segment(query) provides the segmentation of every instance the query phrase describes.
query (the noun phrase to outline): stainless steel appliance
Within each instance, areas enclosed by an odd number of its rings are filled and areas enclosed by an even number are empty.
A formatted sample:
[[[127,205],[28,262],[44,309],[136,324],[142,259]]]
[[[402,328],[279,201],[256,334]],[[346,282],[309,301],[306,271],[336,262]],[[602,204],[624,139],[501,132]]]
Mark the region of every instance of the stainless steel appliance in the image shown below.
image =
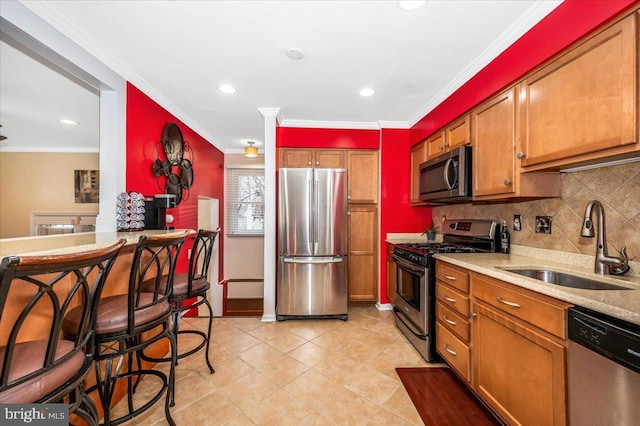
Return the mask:
[[[347,320],[347,174],[345,169],[316,169],[284,168],[279,170],[278,244],[279,250],[277,288],[277,320],[300,317],[336,317]]]
[[[620,320],[580,307],[569,308],[568,319],[569,347],[569,397],[570,425],[603,425],[629,426],[640,425],[640,326]]]
[[[498,245],[497,223],[493,221],[475,220],[447,220],[442,223],[443,243],[400,244],[395,246],[392,259],[396,262],[396,294],[394,310],[396,325],[411,342],[425,359],[430,362],[441,360],[435,349],[435,260],[432,256],[437,253],[455,253],[496,252]]]
[[[419,169],[419,196],[421,201],[430,201],[436,203],[451,203],[468,201],[471,199],[472,189],[471,147],[465,145],[420,164]]]

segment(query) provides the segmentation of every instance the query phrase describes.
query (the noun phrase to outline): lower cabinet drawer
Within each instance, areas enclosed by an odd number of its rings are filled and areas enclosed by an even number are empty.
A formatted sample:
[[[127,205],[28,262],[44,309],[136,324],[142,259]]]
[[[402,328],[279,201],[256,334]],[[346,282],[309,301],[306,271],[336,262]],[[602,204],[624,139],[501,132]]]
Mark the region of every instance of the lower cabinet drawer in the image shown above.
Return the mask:
[[[456,337],[441,324],[436,321],[436,348],[438,353],[444,358],[447,363],[469,382],[471,377],[470,366],[470,350],[468,346]]]
[[[470,302],[469,297],[437,281],[436,288],[436,295],[437,301],[441,302],[445,306],[447,306],[464,317],[469,315],[470,309]]]
[[[437,302],[436,307],[436,317],[439,322],[455,334],[459,338],[468,343],[470,340],[470,327],[469,322],[454,311],[445,306],[441,302]]]

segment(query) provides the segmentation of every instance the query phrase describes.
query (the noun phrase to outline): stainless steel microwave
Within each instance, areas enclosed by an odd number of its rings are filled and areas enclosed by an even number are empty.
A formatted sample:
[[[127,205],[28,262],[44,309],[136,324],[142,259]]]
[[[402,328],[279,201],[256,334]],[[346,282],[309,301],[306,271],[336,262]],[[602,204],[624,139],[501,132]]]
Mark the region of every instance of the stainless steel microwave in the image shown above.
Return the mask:
[[[470,201],[472,194],[472,155],[471,146],[465,145],[423,163],[419,167],[419,197],[421,201],[428,201],[436,203],[452,203]]]

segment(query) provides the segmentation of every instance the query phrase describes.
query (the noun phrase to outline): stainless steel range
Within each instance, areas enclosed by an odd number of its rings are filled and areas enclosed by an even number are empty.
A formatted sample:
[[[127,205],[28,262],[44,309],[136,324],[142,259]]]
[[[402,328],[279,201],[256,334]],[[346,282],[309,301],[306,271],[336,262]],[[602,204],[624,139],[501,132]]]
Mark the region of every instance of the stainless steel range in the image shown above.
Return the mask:
[[[447,220],[442,223],[443,243],[430,243],[400,244],[395,246],[392,258],[397,265],[395,306],[394,311],[396,324],[426,360],[430,362],[441,360],[435,350],[435,260],[432,256],[437,253],[453,253],[496,252],[498,248],[498,226],[495,221],[477,220]]]

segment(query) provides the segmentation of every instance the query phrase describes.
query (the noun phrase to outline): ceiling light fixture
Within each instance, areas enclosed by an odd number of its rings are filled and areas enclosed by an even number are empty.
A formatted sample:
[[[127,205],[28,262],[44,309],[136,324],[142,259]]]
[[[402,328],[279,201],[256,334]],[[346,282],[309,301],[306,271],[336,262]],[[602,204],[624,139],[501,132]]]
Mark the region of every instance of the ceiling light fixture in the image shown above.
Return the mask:
[[[258,155],[258,148],[253,146],[256,143],[253,141],[249,141],[246,143],[250,146],[245,147],[244,151],[245,155],[245,157],[250,158],[256,158]]]
[[[305,54],[303,50],[299,48],[290,48],[285,52],[287,57],[288,57],[293,60],[299,60],[304,58]]]
[[[67,125],[76,126],[78,125],[78,122],[75,121],[70,119],[59,119],[60,122]]]
[[[229,94],[232,94],[236,92],[236,89],[232,86],[228,84],[222,84],[218,86],[218,88],[221,92]]]
[[[426,1],[427,0],[401,0],[397,1],[397,3],[400,8],[404,10],[409,11],[415,10],[422,6]]]
[[[373,88],[364,88],[359,91],[360,96],[367,97],[373,96],[376,92]]]

